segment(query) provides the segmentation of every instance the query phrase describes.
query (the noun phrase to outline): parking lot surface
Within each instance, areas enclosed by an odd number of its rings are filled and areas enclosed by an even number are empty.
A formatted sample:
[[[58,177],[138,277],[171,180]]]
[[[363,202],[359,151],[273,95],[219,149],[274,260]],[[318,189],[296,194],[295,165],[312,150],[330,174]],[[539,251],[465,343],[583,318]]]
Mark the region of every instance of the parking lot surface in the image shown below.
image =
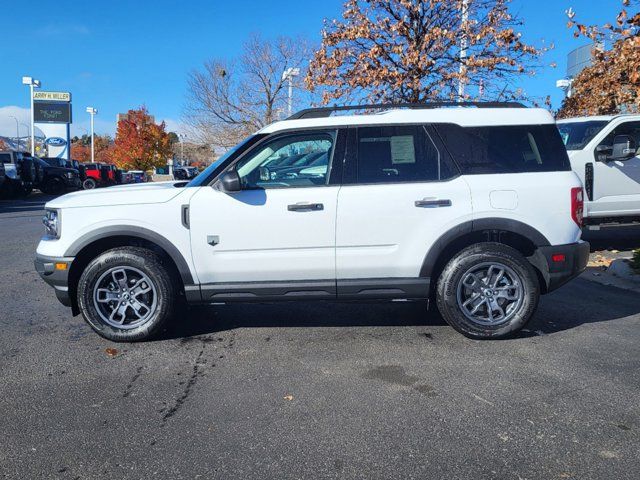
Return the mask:
[[[72,317],[33,270],[33,254],[42,231],[42,206],[47,197],[35,195],[24,201],[0,202],[0,374],[0,478],[122,479],[164,478],[277,479],[297,478],[428,479],[567,479],[638,478],[640,459],[640,302],[639,294],[579,279],[544,298],[533,321],[519,338],[501,341],[475,342],[458,334],[421,303],[322,303],[220,306],[189,310],[159,341],[136,344],[115,344],[101,339],[78,317]],[[598,232],[603,249],[640,242],[640,232],[631,230],[609,240]]]

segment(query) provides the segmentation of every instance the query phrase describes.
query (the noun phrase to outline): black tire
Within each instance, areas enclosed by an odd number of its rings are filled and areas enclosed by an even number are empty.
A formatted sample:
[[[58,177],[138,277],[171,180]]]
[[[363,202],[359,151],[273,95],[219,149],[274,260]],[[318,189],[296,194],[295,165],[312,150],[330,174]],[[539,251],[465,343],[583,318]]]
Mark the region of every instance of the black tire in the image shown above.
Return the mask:
[[[169,268],[160,256],[149,250],[137,247],[119,247],[104,252],[88,264],[80,278],[77,291],[78,304],[85,320],[101,337],[118,342],[129,342],[147,340],[160,332],[171,317],[176,301],[176,287]],[[99,293],[96,289],[104,285],[104,280],[109,280],[113,270],[121,268],[140,272],[146,276],[155,296],[155,302],[150,308],[145,320],[141,324],[123,322],[124,327],[115,326],[101,315],[118,309],[118,302],[127,303],[126,299],[115,300],[115,308],[110,304],[106,306],[104,299],[99,303]],[[124,305],[126,316],[135,317],[134,306]],[[130,293],[132,299],[134,288],[128,290],[120,289],[117,291]],[[111,297],[116,291],[108,291]],[[114,322],[118,320],[116,313]],[[150,285],[142,284],[145,288]],[[100,288],[101,292],[107,288]],[[149,299],[145,303],[152,303]]]
[[[64,183],[61,179],[53,177],[54,178],[47,179],[41,189],[43,193],[50,195],[60,195],[66,191],[66,187]]]
[[[523,328],[535,313],[540,298],[540,287],[538,278],[533,266],[516,250],[503,244],[489,242],[476,244],[466,248],[454,256],[445,267],[438,280],[436,298],[438,309],[449,325],[469,338],[480,339],[497,339],[511,336]],[[505,267],[502,277],[499,277],[500,266]],[[497,286],[492,287],[495,279]],[[472,312],[477,308],[478,313]],[[502,295],[509,296],[503,299]]]
[[[19,193],[19,196],[26,197],[30,195],[33,191],[33,186],[30,184],[24,184],[21,189]]]
[[[95,189],[97,186],[97,182],[92,178],[87,178],[83,181],[82,186],[83,190],[88,190]]]

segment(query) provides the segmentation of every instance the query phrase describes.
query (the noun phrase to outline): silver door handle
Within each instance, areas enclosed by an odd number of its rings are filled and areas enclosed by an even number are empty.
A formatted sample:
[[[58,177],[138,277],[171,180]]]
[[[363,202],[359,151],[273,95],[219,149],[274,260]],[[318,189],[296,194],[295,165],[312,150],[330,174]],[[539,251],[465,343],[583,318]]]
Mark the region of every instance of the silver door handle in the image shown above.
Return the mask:
[[[296,204],[292,204],[287,207],[288,211],[300,211],[304,212],[309,211],[320,211],[324,209],[323,203],[298,203]]]
[[[450,199],[425,199],[421,200],[415,200],[415,206],[421,208],[431,208],[448,207],[453,205]]]

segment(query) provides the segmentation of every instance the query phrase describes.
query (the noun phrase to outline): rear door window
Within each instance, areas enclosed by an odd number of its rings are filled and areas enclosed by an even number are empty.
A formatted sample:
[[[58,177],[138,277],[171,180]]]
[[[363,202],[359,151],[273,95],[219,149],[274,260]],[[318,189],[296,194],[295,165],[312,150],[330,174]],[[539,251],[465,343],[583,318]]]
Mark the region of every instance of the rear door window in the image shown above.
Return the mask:
[[[414,125],[412,126],[387,126],[365,127],[358,129],[357,150],[357,183],[388,183],[438,181],[451,177],[451,172],[443,160],[443,156],[424,126]]]
[[[463,127],[452,124],[439,124],[436,128],[453,158],[464,174],[522,173],[529,172],[567,171],[571,169],[567,153],[559,133],[555,125],[494,126],[478,127]]]

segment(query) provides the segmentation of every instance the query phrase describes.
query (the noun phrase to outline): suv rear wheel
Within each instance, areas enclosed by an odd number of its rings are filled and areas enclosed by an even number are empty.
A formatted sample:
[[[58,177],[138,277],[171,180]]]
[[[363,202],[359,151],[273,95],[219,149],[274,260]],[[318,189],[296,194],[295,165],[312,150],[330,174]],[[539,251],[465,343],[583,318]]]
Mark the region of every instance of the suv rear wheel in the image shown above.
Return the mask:
[[[176,291],[168,269],[160,256],[149,250],[137,247],[122,247],[106,251],[89,263],[80,277],[78,288],[78,304],[87,323],[100,335],[112,341],[135,341],[149,339],[160,331],[171,316],[176,297]]]
[[[97,182],[92,178],[87,178],[83,181],[82,186],[84,190],[88,190],[96,188],[97,184]]]
[[[520,252],[508,246],[497,243],[482,243],[473,245],[461,251],[450,260],[440,276],[437,287],[437,306],[445,320],[455,329],[468,337],[477,339],[502,338],[512,335],[524,327],[534,314],[538,304],[540,293],[539,281],[533,268]]]

